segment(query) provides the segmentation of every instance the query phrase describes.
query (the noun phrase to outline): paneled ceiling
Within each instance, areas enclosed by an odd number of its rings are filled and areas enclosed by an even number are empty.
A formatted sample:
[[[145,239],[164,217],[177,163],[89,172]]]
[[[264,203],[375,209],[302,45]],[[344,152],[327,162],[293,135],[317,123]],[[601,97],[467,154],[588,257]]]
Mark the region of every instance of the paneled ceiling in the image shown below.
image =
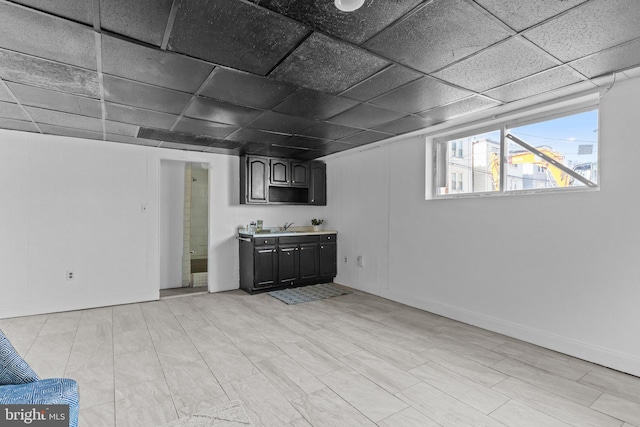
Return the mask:
[[[247,153],[309,160],[422,129],[447,121],[564,88],[598,86],[599,78],[640,65],[640,0],[366,0],[362,8],[350,14],[337,10],[332,0],[0,0],[0,128],[142,145],[240,155]]]

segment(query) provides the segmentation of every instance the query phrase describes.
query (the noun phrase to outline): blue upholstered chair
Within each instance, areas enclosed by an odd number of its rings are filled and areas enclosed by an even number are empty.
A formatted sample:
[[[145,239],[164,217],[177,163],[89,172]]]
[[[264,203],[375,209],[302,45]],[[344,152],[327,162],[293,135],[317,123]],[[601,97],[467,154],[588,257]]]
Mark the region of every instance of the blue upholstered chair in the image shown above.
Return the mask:
[[[2,331],[0,331],[0,404],[42,404],[46,405],[63,404],[69,405],[69,413],[70,427],[78,427],[79,404],[78,386],[75,380],[65,378],[39,379],[37,375],[16,351]]]

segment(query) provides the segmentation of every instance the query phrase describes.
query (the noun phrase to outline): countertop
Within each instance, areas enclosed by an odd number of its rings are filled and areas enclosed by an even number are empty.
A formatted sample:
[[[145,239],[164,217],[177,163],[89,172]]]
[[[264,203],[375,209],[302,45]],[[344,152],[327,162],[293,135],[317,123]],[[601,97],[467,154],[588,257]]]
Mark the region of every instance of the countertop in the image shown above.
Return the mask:
[[[293,236],[316,235],[337,234],[337,231],[333,230],[307,231],[283,231],[259,232],[250,232],[243,230],[238,231],[239,236],[248,237],[276,237]]]

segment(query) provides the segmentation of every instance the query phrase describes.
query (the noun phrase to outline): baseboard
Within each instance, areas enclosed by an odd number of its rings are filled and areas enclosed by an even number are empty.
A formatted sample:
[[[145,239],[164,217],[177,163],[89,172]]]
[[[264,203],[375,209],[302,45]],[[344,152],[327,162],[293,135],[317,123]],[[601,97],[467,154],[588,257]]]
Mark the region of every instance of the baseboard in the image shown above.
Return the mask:
[[[490,316],[485,314],[464,309],[413,295],[395,292],[385,289],[376,295],[442,316],[537,345],[590,362],[640,377],[640,357],[620,352],[585,342],[562,336]]]

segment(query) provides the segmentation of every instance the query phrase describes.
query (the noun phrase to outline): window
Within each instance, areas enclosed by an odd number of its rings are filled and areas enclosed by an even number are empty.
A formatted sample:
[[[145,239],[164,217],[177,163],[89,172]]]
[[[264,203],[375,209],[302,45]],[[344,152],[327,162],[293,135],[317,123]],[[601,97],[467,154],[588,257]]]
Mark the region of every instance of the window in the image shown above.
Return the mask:
[[[503,123],[478,133],[457,136],[436,140],[436,174],[435,179],[436,197],[471,194],[503,194],[513,192],[563,191],[578,188],[598,188],[598,111],[592,107],[586,111],[562,115],[555,115],[535,121],[516,121]],[[445,177],[450,177],[448,183]]]
[[[451,146],[451,157],[456,158],[463,158],[463,152],[462,141],[452,141]]]
[[[457,172],[453,172],[451,175],[451,179],[450,188],[455,191],[463,191],[463,182],[462,173]]]

